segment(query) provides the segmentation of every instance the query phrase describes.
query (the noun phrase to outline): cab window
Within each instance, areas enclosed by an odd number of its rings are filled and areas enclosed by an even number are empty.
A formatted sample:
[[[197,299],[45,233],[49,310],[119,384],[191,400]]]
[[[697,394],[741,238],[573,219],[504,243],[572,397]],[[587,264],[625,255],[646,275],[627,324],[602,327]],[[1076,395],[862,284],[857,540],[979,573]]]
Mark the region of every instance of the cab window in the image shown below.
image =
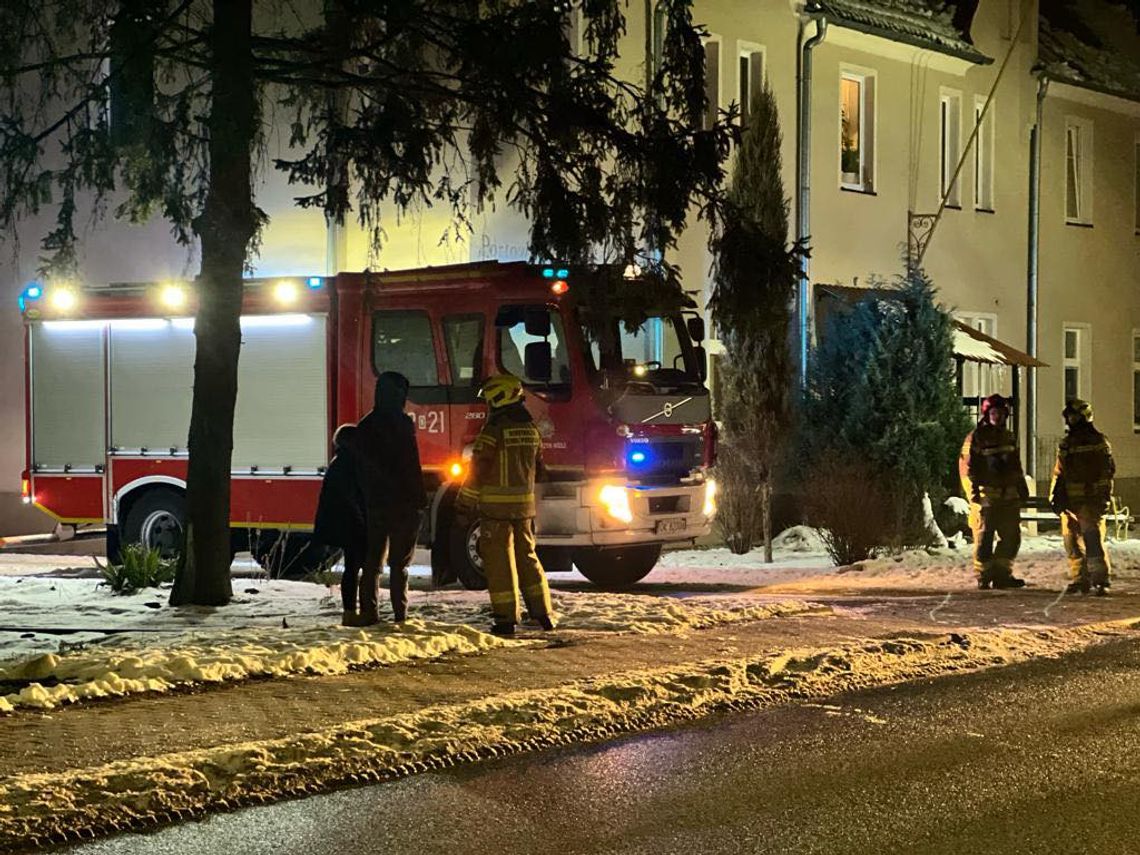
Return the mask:
[[[484,327],[484,316],[480,314],[464,314],[445,317],[443,321],[443,331],[450,369],[449,385],[452,391],[452,399],[476,400],[476,394],[483,381]]]
[[[537,392],[556,396],[569,395],[571,374],[568,346],[561,317],[557,311],[545,306],[505,306],[500,308],[496,321],[497,351],[496,356],[499,369],[519,377],[525,385]],[[529,348],[541,348],[544,344],[549,345],[550,361],[550,373],[549,378],[533,373],[544,360],[535,360],[533,349],[530,361],[527,356]]]
[[[373,316],[373,367],[377,374],[386,371],[396,371],[407,377],[411,387],[438,387],[440,383],[430,319],[426,312],[408,310],[375,312]]]

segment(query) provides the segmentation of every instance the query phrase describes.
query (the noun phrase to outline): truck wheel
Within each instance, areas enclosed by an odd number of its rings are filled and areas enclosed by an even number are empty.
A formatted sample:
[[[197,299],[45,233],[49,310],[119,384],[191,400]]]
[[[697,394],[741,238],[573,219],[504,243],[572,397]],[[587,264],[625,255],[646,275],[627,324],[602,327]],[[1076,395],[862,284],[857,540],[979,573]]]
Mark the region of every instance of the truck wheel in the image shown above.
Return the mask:
[[[645,577],[654,567],[660,558],[662,547],[659,543],[615,548],[588,547],[577,550],[574,556],[574,563],[582,574],[593,583],[605,589],[622,589],[630,587]]]
[[[184,537],[185,496],[176,490],[165,488],[151,488],[140,495],[130,505],[120,530],[121,544],[141,544],[149,549],[157,549],[165,559],[173,557],[182,549]]]
[[[477,520],[472,520],[463,525],[451,524],[449,549],[451,567],[463,587],[469,590],[486,590],[487,584],[482,562],[477,550],[479,527]]]

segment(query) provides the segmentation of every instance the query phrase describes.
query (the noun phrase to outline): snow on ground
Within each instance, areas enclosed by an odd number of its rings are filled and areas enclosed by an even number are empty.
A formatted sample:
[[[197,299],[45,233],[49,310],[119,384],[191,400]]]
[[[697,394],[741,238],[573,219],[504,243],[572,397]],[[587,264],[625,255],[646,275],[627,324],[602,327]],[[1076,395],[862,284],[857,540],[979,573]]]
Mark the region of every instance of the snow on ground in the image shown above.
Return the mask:
[[[591,740],[691,720],[718,710],[767,707],[793,700],[820,700],[847,691],[1061,655],[1104,640],[1135,637],[1136,620],[1064,629],[1005,629],[887,639],[863,639],[821,648],[794,649],[612,674],[547,688],[513,692],[460,703],[430,705],[415,712],[363,720],[275,739],[115,761],[101,766],[51,773],[19,774],[0,779],[0,849],[51,840],[181,819],[204,811],[330,788],[344,783],[376,780],[514,752]]]
[[[127,596],[113,594],[94,580],[36,576],[0,577],[0,613],[5,616],[0,632],[0,712],[20,707],[47,708],[89,699],[168,690],[195,684],[235,681],[258,677],[344,673],[353,668],[436,658],[448,654],[475,654],[497,646],[527,641],[502,641],[484,631],[491,622],[486,592],[449,591],[411,592],[409,621],[401,626],[385,623],[364,630],[339,627],[340,607],[334,589],[305,582],[236,580],[234,601],[226,608],[169,608],[166,591],[151,589]],[[768,603],[742,598],[663,599],[641,595],[556,592],[552,598],[563,630],[649,634],[678,633],[726,623],[827,610],[807,603],[785,601]],[[58,629],[77,630],[60,635]]]
[[[340,607],[336,589],[308,583],[235,578],[235,602],[224,608],[168,608],[166,591],[150,590],[120,597],[100,586],[85,558],[2,555],[0,563],[0,710],[29,706],[46,708],[85,699],[252,677],[342,673],[352,668],[432,658],[451,653],[477,653],[502,644],[484,632],[491,619],[486,592],[412,590],[410,622],[401,628],[385,624],[366,630],[339,628]],[[555,591],[554,602],[563,630],[593,632],[680,633],[721,624],[827,610],[804,600],[770,599],[761,595],[873,594],[877,592],[941,592],[973,587],[969,549],[914,550],[842,568],[831,567],[816,531],[798,526],[777,537],[774,564],[763,564],[761,550],[739,557],[724,549],[669,551],[646,581],[646,594]],[[1026,537],[1016,571],[1036,587],[1061,589],[1067,581],[1067,568],[1059,536]],[[1117,591],[1140,589],[1140,540],[1110,543]],[[417,566],[412,574],[422,580],[430,571]]]

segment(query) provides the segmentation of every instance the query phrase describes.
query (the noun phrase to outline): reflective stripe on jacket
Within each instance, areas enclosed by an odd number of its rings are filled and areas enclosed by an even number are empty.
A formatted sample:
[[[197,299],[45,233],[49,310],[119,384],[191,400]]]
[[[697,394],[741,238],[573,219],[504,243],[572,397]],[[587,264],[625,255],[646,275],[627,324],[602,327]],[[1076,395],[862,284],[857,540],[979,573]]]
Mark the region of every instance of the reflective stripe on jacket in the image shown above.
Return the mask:
[[[1090,423],[1086,421],[1071,427],[1068,434],[1061,439],[1054,468],[1050,494],[1053,505],[1076,512],[1082,505],[1104,510],[1110,505],[1114,486],[1115,465],[1110,445],[1104,436]]]
[[[959,474],[966,498],[974,504],[989,504],[997,502],[1015,502],[1020,500],[1026,492],[1026,484],[1015,437],[1006,429],[982,422],[966,437],[959,459]]]
[[[535,485],[536,476],[542,467],[541,454],[541,436],[525,407],[520,403],[492,412],[474,443],[472,471],[463,489],[465,497],[472,500],[477,496],[480,516],[492,519],[521,519],[536,516]]]

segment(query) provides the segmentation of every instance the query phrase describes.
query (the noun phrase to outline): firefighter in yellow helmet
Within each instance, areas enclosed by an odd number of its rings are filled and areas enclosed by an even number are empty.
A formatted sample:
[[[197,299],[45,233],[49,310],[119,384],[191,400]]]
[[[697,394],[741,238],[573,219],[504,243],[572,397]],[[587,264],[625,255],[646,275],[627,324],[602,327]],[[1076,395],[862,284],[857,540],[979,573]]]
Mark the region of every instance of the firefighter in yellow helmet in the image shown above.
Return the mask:
[[[1092,407],[1084,400],[1075,399],[1068,402],[1062,413],[1068,433],[1060,442],[1053,474],[1050,496],[1051,507],[1060,517],[1063,540],[1070,565],[1071,581],[1066,591],[1087,593],[1092,589],[1101,596],[1109,586],[1110,564],[1105,545],[1106,529],[1104,516],[1111,504],[1115,466],[1109,442],[1093,425]]]
[[[1029,496],[1015,437],[1006,427],[1010,406],[1004,397],[994,394],[982,401],[980,422],[964,441],[959,460],[959,471],[964,493],[970,504],[969,520],[974,542],[974,566],[979,589],[1024,587],[1025,581],[1012,575],[1012,565],[1020,547],[1020,504]]]
[[[490,377],[479,392],[489,406],[488,418],[474,443],[471,472],[458,497],[458,511],[468,514],[477,508],[479,524],[479,550],[488,584],[493,616],[492,632],[498,635],[512,635],[520,619],[519,588],[531,619],[545,630],[554,629],[554,617],[545,573],[536,553],[535,526],[535,477],[544,475],[540,433],[523,402],[523,386],[512,374]]]

